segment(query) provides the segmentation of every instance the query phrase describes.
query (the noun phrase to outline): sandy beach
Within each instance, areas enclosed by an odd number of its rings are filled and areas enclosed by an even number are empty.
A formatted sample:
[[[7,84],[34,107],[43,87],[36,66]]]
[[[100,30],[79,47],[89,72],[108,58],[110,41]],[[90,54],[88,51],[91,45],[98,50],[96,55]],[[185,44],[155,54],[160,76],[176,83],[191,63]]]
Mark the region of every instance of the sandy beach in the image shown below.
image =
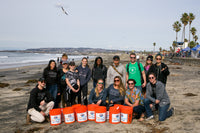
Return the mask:
[[[60,125],[56,126],[52,126],[47,122],[41,124],[37,123],[33,123],[30,125],[26,125],[26,110],[30,92],[34,87],[36,85],[35,80],[42,76],[43,69],[47,66],[45,65],[41,65],[21,67],[17,68],[5,69],[0,69],[0,83],[6,83],[10,85],[6,87],[0,88],[0,128],[2,133],[9,133],[13,132],[20,133],[27,133],[38,132],[42,133],[55,132],[85,133],[103,133],[101,132],[110,133],[114,132],[125,133],[152,133],[198,133],[200,130],[200,105],[199,103],[200,99],[199,95],[200,91],[199,83],[200,79],[200,66],[179,65],[175,64],[165,61],[169,68],[170,74],[168,78],[166,89],[169,95],[171,102],[171,106],[175,107],[175,115],[171,117],[163,122],[158,122],[157,116],[154,120],[139,122],[133,118],[132,124],[111,124],[107,121],[106,123],[98,124],[93,121],[89,121],[84,123],[80,123],[76,122],[72,124],[65,124],[64,122]],[[114,54],[105,55],[101,54],[97,56],[103,56],[104,64],[108,67],[112,62],[112,58]],[[121,62],[125,66],[129,61],[129,55],[125,54],[120,54]],[[93,68],[94,59],[90,59],[89,64],[90,68]],[[89,85],[89,93],[92,88],[92,80],[90,80]],[[144,65],[144,61],[141,61],[143,65]]]

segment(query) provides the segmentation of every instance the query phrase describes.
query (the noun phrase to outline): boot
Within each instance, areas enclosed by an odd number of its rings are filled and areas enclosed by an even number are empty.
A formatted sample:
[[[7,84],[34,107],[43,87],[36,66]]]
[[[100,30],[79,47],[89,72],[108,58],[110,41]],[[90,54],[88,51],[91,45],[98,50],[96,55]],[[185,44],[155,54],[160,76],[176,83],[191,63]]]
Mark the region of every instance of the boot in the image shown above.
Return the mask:
[[[31,119],[29,114],[27,112],[26,120],[26,124],[31,124]]]

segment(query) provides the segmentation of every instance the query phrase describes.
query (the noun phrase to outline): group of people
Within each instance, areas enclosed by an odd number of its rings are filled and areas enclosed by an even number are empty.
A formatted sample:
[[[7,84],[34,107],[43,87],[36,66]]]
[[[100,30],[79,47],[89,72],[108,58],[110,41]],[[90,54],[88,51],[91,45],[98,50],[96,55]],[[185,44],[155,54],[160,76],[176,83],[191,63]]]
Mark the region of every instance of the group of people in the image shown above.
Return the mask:
[[[93,68],[89,69],[88,60],[86,57],[82,58],[81,63],[77,68],[74,61],[68,62],[68,56],[63,53],[60,65],[57,67],[55,60],[50,60],[48,66],[44,70],[43,74],[43,78],[40,78],[36,87],[31,91],[27,111],[28,111],[28,115],[33,121],[40,122],[44,121],[50,109],[54,108],[65,107],[71,106],[77,103],[86,105],[88,104],[96,104],[100,106],[112,106],[115,104],[120,104],[133,107],[133,112],[134,118],[139,119],[139,121],[143,121],[146,114],[146,120],[154,118],[153,111],[155,109],[159,111],[159,120],[162,121],[174,114],[174,108],[169,109],[170,105],[170,100],[165,88],[166,87],[167,77],[169,74],[168,66],[162,62],[162,55],[158,53],[155,57],[157,63],[153,64],[153,56],[149,55],[146,60],[146,63],[144,67],[136,58],[136,54],[131,52],[130,57],[130,62],[124,67],[120,62],[120,57],[116,55],[113,58],[113,64],[107,68],[103,63],[102,57],[96,57]],[[88,83],[92,77],[93,81],[93,88],[90,92],[89,99],[87,99],[88,91]]]

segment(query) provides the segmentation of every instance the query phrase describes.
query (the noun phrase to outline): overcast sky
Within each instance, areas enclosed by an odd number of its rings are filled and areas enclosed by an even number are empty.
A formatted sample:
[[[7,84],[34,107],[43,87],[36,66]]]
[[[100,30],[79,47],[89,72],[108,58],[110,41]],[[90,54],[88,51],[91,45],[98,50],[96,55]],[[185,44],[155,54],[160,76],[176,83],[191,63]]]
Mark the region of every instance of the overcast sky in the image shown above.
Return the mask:
[[[22,49],[31,48],[54,47],[90,47],[95,48],[118,49],[141,50],[149,50],[153,49],[153,42],[156,42],[156,51],[161,47],[167,50],[171,46],[176,34],[173,30],[172,25],[176,20],[180,21],[181,14],[185,12],[194,14],[196,18],[192,24],[197,30],[198,37],[200,38],[200,0],[1,0],[0,9],[0,49]],[[61,8],[57,4],[61,4],[65,9],[69,15],[64,14]],[[178,40],[181,41],[182,32],[179,32]],[[186,38],[188,38],[188,25],[186,28]]]

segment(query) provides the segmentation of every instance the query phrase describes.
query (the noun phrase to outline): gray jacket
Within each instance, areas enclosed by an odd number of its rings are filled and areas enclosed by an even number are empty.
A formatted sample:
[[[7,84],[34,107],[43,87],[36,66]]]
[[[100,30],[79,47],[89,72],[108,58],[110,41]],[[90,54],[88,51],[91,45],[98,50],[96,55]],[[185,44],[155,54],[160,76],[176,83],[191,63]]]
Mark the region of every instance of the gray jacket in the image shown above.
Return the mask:
[[[146,98],[153,102],[154,104],[155,102],[156,98],[158,100],[160,100],[159,106],[163,106],[169,104],[170,104],[170,100],[165,88],[164,84],[162,82],[158,81],[157,81],[155,85],[153,87],[150,82],[147,84],[146,89],[147,89],[146,92]],[[155,94],[154,96],[153,92],[154,90]]]
[[[126,78],[126,70],[124,66],[120,63],[119,66],[116,67],[114,64],[113,62],[113,64],[116,68],[123,76],[122,76],[115,71],[112,66],[109,66],[107,73],[107,80],[106,85],[109,86],[114,83],[114,77],[116,76],[120,76],[124,85],[125,85],[126,80],[125,82]]]

